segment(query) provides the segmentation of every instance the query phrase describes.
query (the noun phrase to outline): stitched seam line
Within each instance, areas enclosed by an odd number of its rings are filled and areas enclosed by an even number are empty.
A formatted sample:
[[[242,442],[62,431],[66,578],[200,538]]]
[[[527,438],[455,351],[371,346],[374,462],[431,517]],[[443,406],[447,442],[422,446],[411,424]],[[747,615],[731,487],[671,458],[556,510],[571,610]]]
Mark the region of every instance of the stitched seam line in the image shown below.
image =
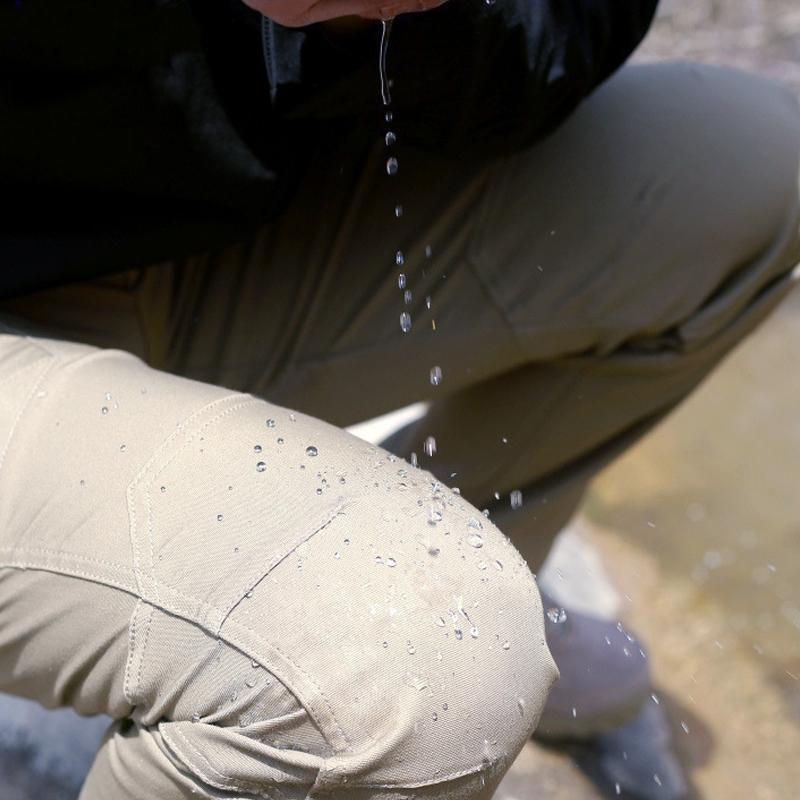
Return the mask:
[[[123,572],[130,570],[130,566],[115,562],[107,561],[63,550],[57,550],[48,548],[28,547],[0,547],[0,553],[17,553],[29,555],[42,554],[51,554],[61,556],[67,556],[71,559],[73,559],[103,566],[107,566]]]
[[[225,623],[232,613],[242,602],[248,591],[252,591],[266,579],[271,573],[274,570],[302,545],[309,541],[332,523],[341,513],[342,509],[345,504],[340,503],[332,513],[329,518],[324,521],[315,529],[305,537],[296,543],[289,549],[276,561],[254,582],[251,581],[238,591],[239,597],[225,614],[217,629],[217,635],[219,635]]]
[[[20,569],[30,569],[38,571],[47,572],[68,577],[84,578],[103,585],[123,591],[134,596],[138,596],[131,588],[119,583],[114,582],[106,575],[95,574],[76,570],[64,570],[63,568],[49,567],[35,562],[17,561],[0,563],[0,568],[4,567]]]
[[[201,769],[197,765],[195,759],[189,757],[184,749],[182,749],[164,726],[158,730],[163,738],[191,769],[195,771],[206,783],[220,789],[229,791],[233,788],[242,791],[251,791],[265,798],[272,798],[271,794],[264,792],[264,787],[254,783],[236,781],[213,767],[208,760],[185,736],[179,728],[175,728],[175,732],[192,752],[205,763],[210,770],[220,777],[222,781],[216,780],[210,777]]]
[[[131,706],[135,705],[133,698],[133,690],[130,685],[130,678],[132,663],[136,649],[136,627],[138,615],[143,602],[140,597],[133,612],[129,626],[128,649],[128,655],[126,662],[123,685],[123,694],[126,700]]]
[[[161,582],[155,578],[155,564],[153,530],[152,497],[152,487],[157,479],[195,440],[202,433],[211,425],[235,412],[258,402],[255,398],[249,398],[231,406],[208,420],[195,430],[191,432],[184,431],[187,435],[182,446],[173,453],[149,479],[146,486],[143,486],[146,512],[147,516],[147,533],[150,557],[150,564],[149,577],[156,591],[156,598],[159,599],[158,586]],[[216,402],[223,402],[239,395],[231,395]],[[198,414],[212,408],[214,404],[210,404],[201,410]],[[216,610],[221,613],[221,611],[212,606]]]

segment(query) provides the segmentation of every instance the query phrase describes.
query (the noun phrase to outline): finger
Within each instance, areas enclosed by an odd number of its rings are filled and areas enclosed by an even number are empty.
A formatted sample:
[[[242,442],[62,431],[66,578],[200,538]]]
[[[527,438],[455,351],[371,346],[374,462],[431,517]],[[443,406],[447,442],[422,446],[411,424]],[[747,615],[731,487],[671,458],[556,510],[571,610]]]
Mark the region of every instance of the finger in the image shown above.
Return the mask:
[[[289,27],[298,27],[345,16],[362,16],[377,13],[381,5],[386,5],[386,0],[244,0],[245,4],[267,17],[280,24]]]
[[[361,16],[366,19],[383,20],[392,18],[401,14],[428,11],[444,4],[448,0],[413,0],[410,2],[404,2],[381,6],[377,11],[373,12],[362,13]]]

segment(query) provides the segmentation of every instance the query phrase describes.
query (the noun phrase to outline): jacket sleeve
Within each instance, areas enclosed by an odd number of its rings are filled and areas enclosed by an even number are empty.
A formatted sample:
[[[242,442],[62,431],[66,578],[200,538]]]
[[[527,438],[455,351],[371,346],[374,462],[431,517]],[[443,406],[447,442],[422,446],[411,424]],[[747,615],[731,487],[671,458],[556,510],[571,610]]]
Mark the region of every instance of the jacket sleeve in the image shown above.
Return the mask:
[[[432,12],[404,15],[396,19],[390,39],[387,65],[392,91],[395,130],[410,144],[461,154],[475,152],[506,152],[526,146],[556,127],[579,103],[626,61],[647,32],[659,0],[493,0],[452,0]],[[292,80],[286,69],[273,74],[273,100],[279,112],[291,117],[361,115],[367,110],[378,119],[377,28],[373,40],[362,44],[362,60],[343,74],[317,84],[313,95],[286,91],[280,82]],[[296,72],[305,68],[303,64],[325,62],[310,40],[292,50]],[[299,35],[273,28],[269,42],[280,53],[282,36]],[[282,97],[292,100],[281,107]]]

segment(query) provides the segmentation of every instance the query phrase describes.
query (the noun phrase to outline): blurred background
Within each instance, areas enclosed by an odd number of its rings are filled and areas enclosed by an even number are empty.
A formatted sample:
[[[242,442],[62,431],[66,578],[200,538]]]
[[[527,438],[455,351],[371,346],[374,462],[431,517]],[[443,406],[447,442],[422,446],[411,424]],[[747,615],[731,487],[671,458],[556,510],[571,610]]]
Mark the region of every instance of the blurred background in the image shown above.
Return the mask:
[[[599,592],[597,599],[608,605],[606,577],[615,593],[620,615],[649,645],[658,702],[668,710],[673,740],[698,797],[729,800],[780,800],[800,797],[800,291],[796,291],[764,326],[727,359],[691,399],[632,451],[605,471],[594,484],[582,518],[561,544],[561,554],[547,571],[546,581],[564,584],[565,593]],[[636,58],[640,61],[683,59],[729,64],[768,75],[792,85],[800,97],[800,4],[795,0],[662,0],[658,21]],[[530,744],[502,786],[498,799],[591,798],[604,796],[563,758]],[[597,555],[606,575],[598,575]]]

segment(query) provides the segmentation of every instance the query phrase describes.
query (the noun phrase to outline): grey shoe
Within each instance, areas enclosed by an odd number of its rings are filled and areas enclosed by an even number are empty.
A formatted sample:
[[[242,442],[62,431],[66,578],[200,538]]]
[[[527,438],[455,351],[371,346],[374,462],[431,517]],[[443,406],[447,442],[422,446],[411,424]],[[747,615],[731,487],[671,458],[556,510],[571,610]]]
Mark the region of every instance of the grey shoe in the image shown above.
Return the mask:
[[[586,739],[615,729],[634,719],[651,693],[651,683],[646,654],[640,643],[620,625],[560,608],[542,591],[542,599],[545,611],[545,631],[548,644],[561,675],[553,686],[535,734],[540,740]]]
[[[685,800],[692,795],[689,783],[679,762],[673,753],[670,732],[662,707],[649,701],[633,721],[611,732],[599,736],[589,742],[571,745],[568,749],[574,761],[607,796],[627,798],[631,800]]]

